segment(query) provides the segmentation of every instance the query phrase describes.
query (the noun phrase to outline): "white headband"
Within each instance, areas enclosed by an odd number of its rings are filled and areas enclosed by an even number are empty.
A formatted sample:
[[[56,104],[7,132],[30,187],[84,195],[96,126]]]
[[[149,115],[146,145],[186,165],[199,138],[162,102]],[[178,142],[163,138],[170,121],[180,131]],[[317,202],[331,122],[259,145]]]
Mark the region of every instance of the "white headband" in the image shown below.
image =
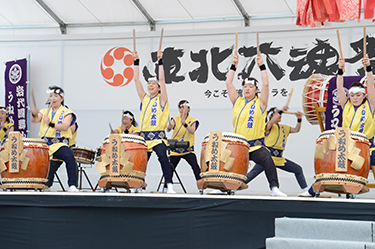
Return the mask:
[[[0,111],[5,111],[3,112],[8,113],[7,108],[5,107],[0,107]]]
[[[247,77],[244,81],[244,85],[247,84],[254,84],[252,85],[256,86],[256,81],[254,80],[249,80]]]
[[[155,81],[160,87],[160,84],[157,78],[155,77],[150,77],[152,78],[148,78],[148,82],[153,81]]]
[[[58,94],[63,97],[64,95],[64,93],[59,89],[48,89],[47,88],[46,93],[51,94],[49,93],[54,93]]]
[[[183,106],[191,107],[190,106],[190,104],[186,102],[185,102],[181,104],[180,107]]]
[[[354,93],[354,94],[360,92],[364,93],[365,95],[365,89],[360,87],[353,87],[349,89],[349,94]]]
[[[279,110],[275,108],[274,110],[273,108],[273,110],[269,112],[267,116],[268,116],[268,120],[272,119],[271,118],[271,114],[272,115],[277,111]]]
[[[127,117],[131,119],[133,119],[133,118],[129,113],[125,113],[124,115],[123,113],[123,117]]]

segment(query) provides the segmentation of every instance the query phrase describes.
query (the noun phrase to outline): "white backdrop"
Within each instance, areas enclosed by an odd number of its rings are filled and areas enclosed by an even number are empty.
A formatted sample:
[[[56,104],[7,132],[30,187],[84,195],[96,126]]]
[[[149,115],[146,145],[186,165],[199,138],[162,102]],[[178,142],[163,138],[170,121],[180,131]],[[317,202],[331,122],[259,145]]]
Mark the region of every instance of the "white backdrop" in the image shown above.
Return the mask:
[[[109,132],[109,121],[115,128],[121,123],[121,109],[130,109],[139,121],[139,99],[134,86],[134,81],[123,87],[112,87],[104,81],[100,71],[100,65],[105,53],[113,47],[124,47],[132,50],[133,46],[132,32],[125,34],[99,35],[88,35],[1,37],[0,42],[0,52],[2,60],[5,61],[30,55],[31,85],[34,90],[38,107],[43,108],[48,96],[46,92],[47,87],[54,84],[61,86],[66,94],[65,102],[78,116],[79,130],[76,145],[96,150]],[[167,86],[170,104],[170,117],[178,115],[177,104],[180,99],[188,99],[191,104],[191,115],[200,121],[200,126],[196,133],[195,150],[199,161],[202,138],[212,130],[232,132],[231,112],[232,108],[230,101],[222,95],[206,97],[204,91],[225,90],[225,82],[217,80],[212,74],[210,51],[211,47],[220,47],[220,52],[234,45],[235,32],[239,33],[238,47],[256,46],[255,30],[247,28],[238,29],[189,31],[164,31],[163,48],[172,47],[183,50],[184,54],[180,57],[181,68],[177,75],[185,75],[185,80],[178,83],[174,82]],[[302,92],[306,79],[291,81],[289,75],[293,69],[287,65],[288,60],[298,60],[290,57],[291,48],[304,47],[309,50],[315,47],[316,39],[325,40],[338,51],[336,32],[334,28],[308,29],[297,28],[293,26],[285,26],[277,31],[269,29],[260,30],[260,43],[273,42],[271,47],[282,47],[281,52],[271,57],[285,70],[285,76],[279,81],[269,72],[270,89],[278,89],[278,95],[270,94],[269,107],[276,106],[280,108],[286,104],[287,96],[282,96],[279,90],[295,88],[290,104],[290,111],[302,111]],[[303,167],[308,184],[313,183],[314,168],[313,164],[315,140],[320,133],[319,126],[311,125],[304,118],[300,134],[289,135],[285,157],[298,163]],[[152,73],[155,66],[151,62],[151,52],[155,52],[159,46],[160,32],[137,32],[137,47],[141,60],[141,68],[147,64]],[[200,66],[190,59],[190,52],[198,53],[201,49],[208,50],[207,59],[209,68],[208,81],[204,84],[190,81],[188,73]],[[351,58],[357,53],[349,46],[352,42],[360,40],[363,34],[362,27],[356,25],[340,29],[343,51],[345,58]],[[162,173],[155,154],[148,164],[146,181],[148,185],[147,191],[155,191]],[[293,175],[278,170],[281,190],[292,195],[299,193],[300,189]],[[182,161],[178,167],[178,172],[188,192],[197,193],[195,181],[189,165]],[[263,174],[249,184],[249,189],[242,193],[269,193],[268,184]],[[346,75],[355,75],[356,70],[362,64],[358,62],[346,65]],[[86,170],[94,186],[99,177],[94,166]],[[291,115],[283,115],[282,123],[295,126],[297,117]],[[225,72],[230,65],[232,56],[230,56],[219,65],[219,71]],[[31,137],[37,137],[39,124],[31,124]],[[65,166],[58,171],[66,187]],[[245,66],[247,60],[241,55],[238,72]],[[260,79],[260,70],[255,66],[252,76]],[[367,32],[370,37],[374,27],[367,26]],[[235,80],[236,87],[240,89],[240,80]],[[175,185],[176,192],[182,192],[180,186]],[[0,89],[4,94],[4,84],[0,84]],[[5,67],[3,63],[0,67],[3,72]],[[123,70],[120,65],[115,65],[119,70]],[[0,99],[0,104],[4,104],[4,99]],[[54,188],[60,187],[55,183]]]

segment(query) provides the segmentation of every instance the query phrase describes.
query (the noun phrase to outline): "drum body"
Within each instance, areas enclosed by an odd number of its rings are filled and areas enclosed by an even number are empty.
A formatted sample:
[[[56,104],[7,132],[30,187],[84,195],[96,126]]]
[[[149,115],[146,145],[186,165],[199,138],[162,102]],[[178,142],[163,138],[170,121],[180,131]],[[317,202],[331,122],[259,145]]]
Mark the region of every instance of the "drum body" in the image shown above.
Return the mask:
[[[49,166],[49,148],[44,140],[40,139],[22,138],[23,144],[23,149],[27,151],[26,156],[29,160],[26,170],[22,169],[22,162],[20,162],[19,171],[18,173],[9,173],[9,161],[6,164],[7,169],[1,173],[2,178],[1,181],[2,183],[1,188],[32,188],[43,189],[48,188],[44,185],[47,181]],[[4,147],[1,148],[4,150]]]
[[[326,107],[327,103],[328,95],[328,90],[329,82],[333,76],[329,76],[318,74],[312,74],[307,80],[304,86],[303,92],[302,97],[303,95],[302,103],[305,116],[309,123],[314,125],[319,123],[318,117],[315,110],[315,103],[320,107]],[[325,119],[325,117],[323,114],[323,123]]]
[[[134,165],[131,170],[127,175],[121,172],[124,166],[123,164],[120,164],[120,175],[115,175],[117,176],[110,175],[110,164],[105,165],[106,172],[101,174],[102,175],[98,183],[100,187],[108,187],[113,186],[113,187],[136,188],[141,188],[144,184],[147,166],[147,152],[148,148],[145,140],[141,137],[136,135],[126,134],[118,134],[121,135],[121,143],[124,150],[119,153],[125,153],[129,155],[128,161]],[[97,150],[101,152],[100,158],[100,162],[103,163],[103,158],[106,153],[106,148],[109,144],[109,137],[106,137],[101,148]]]
[[[350,131],[350,138],[356,142],[354,147],[360,150],[359,156],[364,157],[364,162],[361,168],[357,170],[351,167],[352,161],[347,159],[347,172],[337,172],[335,164],[336,160],[336,150],[329,150],[324,154],[324,158],[314,158],[315,175],[314,177],[317,181],[332,182],[339,182],[356,183],[364,185],[368,182],[367,179],[369,173],[370,167],[370,153],[369,148],[370,144],[364,134],[358,132]],[[321,145],[328,142],[329,136],[334,136],[335,132],[333,129],[328,131],[324,131],[319,137],[316,142],[317,145]]]
[[[74,147],[70,148],[72,149],[76,162],[83,164],[94,164],[94,161],[96,152],[93,150],[87,148],[81,147]]]
[[[248,170],[249,162],[249,146],[246,139],[242,135],[226,132],[222,132],[222,142],[226,143],[226,147],[221,149],[230,150],[230,158],[234,159],[233,163],[230,169],[226,168],[224,162],[220,160],[219,169],[218,171],[210,171],[209,163],[205,155],[206,153],[207,146],[209,142],[209,135],[207,135],[202,143],[200,164],[201,164],[201,182],[205,182],[204,186],[199,186],[200,184],[198,182],[198,188],[204,188],[208,187],[220,189],[225,190],[234,190],[247,188],[247,184],[244,184]],[[232,182],[234,185],[231,186],[223,183],[224,181],[228,183]]]

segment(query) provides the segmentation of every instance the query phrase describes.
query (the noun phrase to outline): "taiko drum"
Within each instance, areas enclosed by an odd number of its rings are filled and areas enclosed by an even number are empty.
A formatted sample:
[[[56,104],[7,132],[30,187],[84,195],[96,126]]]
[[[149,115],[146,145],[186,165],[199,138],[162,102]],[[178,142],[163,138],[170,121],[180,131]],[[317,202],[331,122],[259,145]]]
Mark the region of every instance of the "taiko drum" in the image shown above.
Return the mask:
[[[369,173],[370,165],[370,158],[369,143],[365,135],[358,132],[350,131],[350,136],[355,142],[355,147],[361,150],[360,151],[359,155],[365,159],[365,161],[362,166],[361,169],[357,170],[349,166],[353,163],[349,159],[347,162],[347,172],[337,172],[335,168],[336,156],[336,150],[328,150],[328,152],[324,154],[324,159],[316,158],[314,160],[315,174],[317,175],[323,173],[340,174],[347,175],[345,174],[359,176],[367,179]],[[328,130],[330,131],[325,131],[317,138],[316,144],[323,144],[323,140],[328,140],[330,135],[334,135],[336,130]]]
[[[8,169],[9,169],[9,162],[6,163],[7,170],[6,170],[1,173],[2,179],[2,183],[5,184],[9,183],[16,184],[12,179],[17,179],[17,184],[38,183],[43,183],[47,182],[46,178],[47,178],[49,167],[49,148],[44,140],[40,139],[26,138],[22,138],[23,144],[24,144],[23,148],[27,151],[26,156],[29,160],[26,170],[22,169],[22,162],[20,162],[19,169],[19,173],[10,173]],[[1,150],[5,149],[2,146]]]
[[[144,139],[141,137],[136,135],[126,134],[120,134],[122,138],[121,139],[121,143],[125,145],[125,152],[131,155],[130,156],[128,160],[128,161],[133,163],[134,165],[132,169],[132,170],[141,172],[145,173],[147,168],[147,152],[148,148],[146,144]],[[106,152],[105,148],[109,143],[109,136],[104,139],[103,146],[97,151],[100,151],[103,156]],[[109,170],[109,165],[107,165],[105,169]],[[121,165],[120,170],[122,169],[123,165]]]
[[[249,161],[249,146],[246,139],[242,135],[226,132],[222,132],[222,141],[227,143],[226,149],[231,151],[230,157],[234,158],[234,162],[232,167],[229,171],[224,168],[224,162],[220,161],[219,170],[221,174],[229,173],[233,173],[245,176],[240,179],[235,180],[241,180],[243,183],[248,171]],[[207,135],[202,143],[201,154],[201,161],[200,161],[202,173],[209,172],[209,166],[206,170],[204,165],[207,165],[204,155],[206,150],[207,145],[209,141],[209,135]]]

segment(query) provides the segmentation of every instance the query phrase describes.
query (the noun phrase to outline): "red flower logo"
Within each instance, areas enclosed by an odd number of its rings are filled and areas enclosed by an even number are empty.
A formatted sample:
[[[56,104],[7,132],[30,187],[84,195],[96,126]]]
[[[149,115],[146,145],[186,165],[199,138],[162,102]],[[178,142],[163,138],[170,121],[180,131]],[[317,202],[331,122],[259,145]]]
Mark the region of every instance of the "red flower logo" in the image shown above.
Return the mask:
[[[126,85],[133,79],[134,75],[134,71],[131,66],[135,63],[134,62],[131,51],[129,49],[122,47],[114,47],[109,50],[104,56],[101,62],[100,68],[104,81],[110,85],[116,87],[122,87]]]

